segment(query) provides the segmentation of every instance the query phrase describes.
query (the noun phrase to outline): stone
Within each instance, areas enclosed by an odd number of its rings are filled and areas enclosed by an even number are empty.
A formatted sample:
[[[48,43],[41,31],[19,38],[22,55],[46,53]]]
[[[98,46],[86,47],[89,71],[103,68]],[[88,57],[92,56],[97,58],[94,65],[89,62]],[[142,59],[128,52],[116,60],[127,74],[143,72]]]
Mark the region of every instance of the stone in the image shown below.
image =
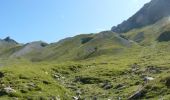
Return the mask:
[[[103,89],[107,90],[112,88],[113,86],[111,83],[107,82],[105,82],[102,86]]]
[[[5,94],[6,92],[7,94],[16,92],[17,91],[13,89],[9,86],[10,87],[5,87],[4,90]]]
[[[123,85],[125,84],[119,84],[114,88],[116,89],[120,89],[126,86]]]

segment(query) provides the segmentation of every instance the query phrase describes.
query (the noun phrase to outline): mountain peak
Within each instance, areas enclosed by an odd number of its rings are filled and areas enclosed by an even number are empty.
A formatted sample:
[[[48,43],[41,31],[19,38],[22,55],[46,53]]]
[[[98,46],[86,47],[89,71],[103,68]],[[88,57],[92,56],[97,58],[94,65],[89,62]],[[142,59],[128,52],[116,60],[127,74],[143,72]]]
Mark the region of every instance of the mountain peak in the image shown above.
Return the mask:
[[[110,29],[114,32],[121,33],[127,32],[132,29],[137,28],[138,28],[152,24],[153,24],[161,19],[170,15],[170,0],[152,0],[152,1],[144,5],[143,8],[142,8],[135,14],[127,20],[117,26],[112,27],[112,29]]]
[[[11,39],[9,36],[4,39],[6,41],[10,41]]]
[[[9,36],[3,39],[3,40],[7,42],[18,44],[15,40],[11,39]]]

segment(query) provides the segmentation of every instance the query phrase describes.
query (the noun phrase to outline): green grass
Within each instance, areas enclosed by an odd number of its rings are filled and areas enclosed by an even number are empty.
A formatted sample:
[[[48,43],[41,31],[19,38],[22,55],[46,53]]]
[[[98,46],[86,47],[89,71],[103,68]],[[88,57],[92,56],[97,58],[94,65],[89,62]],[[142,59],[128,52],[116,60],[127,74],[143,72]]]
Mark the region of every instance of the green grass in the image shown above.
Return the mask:
[[[9,86],[16,90],[16,92],[11,94],[5,94],[1,96],[4,97],[10,97],[25,98],[30,98],[34,99],[39,98],[50,98],[57,97],[62,99],[60,100],[67,100],[70,98],[71,100],[71,97],[72,93],[61,85],[53,78],[51,73],[50,72],[50,67],[46,66],[42,65],[44,64],[38,64],[26,63],[24,64],[15,64],[3,67],[2,69],[1,67],[1,72],[4,73],[4,78],[3,76],[0,80],[1,84],[1,89],[2,89]]]
[[[81,99],[86,99],[88,100],[97,98],[100,100],[107,100],[109,99],[114,100],[120,98],[125,100],[143,87],[143,95],[138,98],[140,100],[154,100],[161,99],[170,100],[170,91],[168,83],[170,75],[170,62],[169,64],[170,56],[169,52],[170,48],[170,42],[160,42],[156,41],[160,34],[165,31],[169,31],[169,23],[164,24],[166,20],[165,18],[157,23],[140,29],[135,29],[125,34],[126,38],[133,40],[138,33],[143,32],[144,34],[144,39],[138,43],[131,41],[130,45],[125,45],[119,37],[115,33],[107,31],[108,32],[102,32],[98,34],[78,35],[78,36],[62,41],[58,43],[51,44],[45,48],[41,53],[41,55],[34,53],[29,54],[25,57],[13,58],[5,59],[5,56],[10,54],[14,50],[12,49],[7,50],[1,57],[0,62],[0,73],[3,75],[0,75],[0,99],[4,100],[8,100],[17,98],[23,100],[27,99],[34,100],[47,100],[56,98],[60,98],[62,100],[72,100],[73,96],[78,96],[80,93]],[[4,93],[3,89],[9,86],[17,92],[9,93]],[[145,83],[143,78],[147,76],[155,78],[146,84]],[[31,58],[31,55],[38,55],[38,56]],[[132,68],[136,65],[137,69]],[[86,41],[80,41],[85,38]],[[21,48],[16,48],[17,50]]]
[[[152,100],[157,99],[163,96],[165,98],[169,98],[169,88],[160,80],[165,80],[170,74],[168,74],[170,64],[169,61],[170,58],[168,50],[170,49],[168,41],[165,43],[157,43],[154,48],[148,46],[144,47],[140,46],[134,46],[126,50],[122,53],[113,55],[103,55],[96,57],[92,57],[85,60],[60,62],[56,60],[51,61],[35,62],[31,62],[25,59],[19,59],[15,60],[13,59],[2,62],[6,66],[0,68],[0,72],[4,73],[4,77],[0,78],[1,85],[0,88],[2,89],[5,87],[10,86],[17,91],[16,93],[3,95],[0,97],[4,99],[14,98],[14,97],[23,99],[30,98],[34,100],[43,98],[48,100],[49,98],[56,97],[61,98],[61,100],[66,100],[70,99],[75,96],[77,91],[81,91],[81,98],[91,99],[97,97],[99,100],[116,99],[120,97],[123,99],[127,99],[131,95],[138,90],[141,85],[144,84],[143,77],[141,77],[146,75],[155,78],[155,80],[148,83],[144,88],[146,92],[144,96],[141,97],[141,99],[148,99]],[[146,71],[148,66],[154,66],[154,68],[162,68],[160,73],[150,73]],[[134,63],[137,63],[140,69],[132,73],[131,68]],[[103,85],[106,83],[111,85],[112,87],[108,89],[104,89]],[[116,88],[116,87],[123,83],[123,87]],[[29,84],[33,84],[34,82],[35,86],[33,87]]]

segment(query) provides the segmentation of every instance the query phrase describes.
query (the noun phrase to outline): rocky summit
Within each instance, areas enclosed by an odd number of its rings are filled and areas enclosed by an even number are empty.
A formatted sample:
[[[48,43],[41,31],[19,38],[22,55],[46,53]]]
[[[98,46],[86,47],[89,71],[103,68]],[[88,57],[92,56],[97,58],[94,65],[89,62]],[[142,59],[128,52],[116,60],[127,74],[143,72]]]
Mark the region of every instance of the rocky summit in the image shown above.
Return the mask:
[[[114,32],[121,33],[128,32],[128,31],[136,28],[140,28],[148,25],[153,24],[159,20],[170,15],[170,0],[151,0],[151,2],[144,5],[144,7],[142,8],[135,14],[127,20],[117,26],[114,26],[111,30]]]

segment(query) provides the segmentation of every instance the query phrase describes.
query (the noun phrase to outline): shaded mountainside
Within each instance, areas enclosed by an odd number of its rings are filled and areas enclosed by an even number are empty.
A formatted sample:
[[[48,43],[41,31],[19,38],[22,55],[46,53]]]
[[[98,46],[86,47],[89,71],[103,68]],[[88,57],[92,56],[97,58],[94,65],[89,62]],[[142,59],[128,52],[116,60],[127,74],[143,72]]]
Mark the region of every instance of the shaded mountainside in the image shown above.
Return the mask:
[[[136,28],[138,28],[152,24],[153,24],[159,20],[170,15],[170,0],[153,0],[149,3],[144,5],[145,6],[136,13],[136,14],[131,17],[126,21],[125,21],[117,26],[112,28],[112,31],[120,33],[128,32],[130,30]]]

